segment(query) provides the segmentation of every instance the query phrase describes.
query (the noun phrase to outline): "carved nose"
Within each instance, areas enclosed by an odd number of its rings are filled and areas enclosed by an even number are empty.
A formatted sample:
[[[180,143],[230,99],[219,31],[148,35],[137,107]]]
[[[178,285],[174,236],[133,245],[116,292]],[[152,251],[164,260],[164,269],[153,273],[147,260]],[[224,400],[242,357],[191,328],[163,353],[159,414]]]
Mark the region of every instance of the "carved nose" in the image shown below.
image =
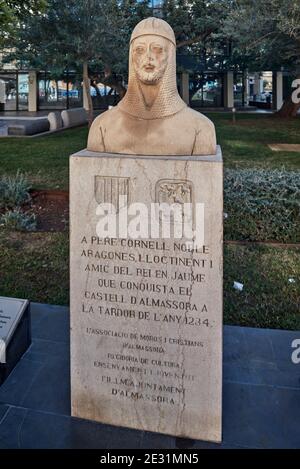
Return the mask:
[[[153,58],[153,53],[149,48],[148,50],[148,55],[147,53],[148,59],[149,61],[153,61],[154,56]]]

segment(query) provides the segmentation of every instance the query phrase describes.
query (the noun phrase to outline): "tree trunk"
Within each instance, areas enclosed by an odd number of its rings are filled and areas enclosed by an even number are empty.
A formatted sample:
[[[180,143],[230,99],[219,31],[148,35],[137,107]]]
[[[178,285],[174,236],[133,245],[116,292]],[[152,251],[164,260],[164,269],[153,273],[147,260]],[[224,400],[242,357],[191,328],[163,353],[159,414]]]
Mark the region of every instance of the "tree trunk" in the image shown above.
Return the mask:
[[[113,75],[111,69],[108,67],[106,67],[104,73],[104,78],[102,82],[104,85],[108,86],[113,89],[116,90],[119,95],[121,99],[125,96],[127,90],[126,89],[120,82],[116,80],[116,79]]]
[[[296,117],[297,113],[300,108],[300,102],[298,103],[293,102],[292,97],[293,92],[294,93],[295,89],[292,89],[291,94],[283,103],[281,107],[275,114],[276,116],[284,118],[289,118]],[[300,79],[300,75],[297,74],[297,79]]]
[[[289,98],[284,101],[281,108],[274,114],[279,117],[286,118],[296,117],[297,113],[300,108],[300,103],[294,103],[292,100],[291,95]]]
[[[88,104],[88,124],[89,128],[90,128],[93,121],[93,105],[92,98],[90,92],[90,81],[88,73],[88,63],[84,61],[83,66],[83,82],[86,95]]]

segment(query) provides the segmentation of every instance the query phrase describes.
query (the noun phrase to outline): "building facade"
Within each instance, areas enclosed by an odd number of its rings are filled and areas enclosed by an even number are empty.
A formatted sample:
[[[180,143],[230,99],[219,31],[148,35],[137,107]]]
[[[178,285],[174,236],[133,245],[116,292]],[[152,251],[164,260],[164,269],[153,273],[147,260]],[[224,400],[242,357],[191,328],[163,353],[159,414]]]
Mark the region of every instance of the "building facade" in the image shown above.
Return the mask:
[[[236,73],[232,71],[221,72],[209,71],[190,72],[185,71],[178,73],[178,88],[182,97],[187,104],[196,109],[225,109],[254,107],[264,109],[280,109],[284,99],[288,97],[291,91],[291,84],[294,77],[287,72],[280,71],[270,72]],[[0,71],[0,112],[15,111],[61,110],[77,107],[87,107],[87,101],[83,88],[82,77],[74,72],[67,72],[59,77],[54,77],[47,71],[5,69]],[[117,104],[119,98],[117,93],[109,87],[104,85],[100,81],[89,88],[95,109],[105,109],[110,105]]]

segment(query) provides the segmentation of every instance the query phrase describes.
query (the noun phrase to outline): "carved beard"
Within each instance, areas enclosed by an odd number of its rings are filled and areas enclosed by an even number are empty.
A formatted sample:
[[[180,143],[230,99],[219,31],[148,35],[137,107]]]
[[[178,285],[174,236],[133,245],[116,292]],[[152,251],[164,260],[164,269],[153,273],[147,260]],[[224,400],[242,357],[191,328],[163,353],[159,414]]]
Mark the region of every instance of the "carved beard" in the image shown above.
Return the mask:
[[[143,84],[150,85],[156,85],[160,81],[163,76],[165,71],[165,66],[164,69],[151,72],[148,72],[142,69],[138,69],[136,70],[136,74],[138,78]]]

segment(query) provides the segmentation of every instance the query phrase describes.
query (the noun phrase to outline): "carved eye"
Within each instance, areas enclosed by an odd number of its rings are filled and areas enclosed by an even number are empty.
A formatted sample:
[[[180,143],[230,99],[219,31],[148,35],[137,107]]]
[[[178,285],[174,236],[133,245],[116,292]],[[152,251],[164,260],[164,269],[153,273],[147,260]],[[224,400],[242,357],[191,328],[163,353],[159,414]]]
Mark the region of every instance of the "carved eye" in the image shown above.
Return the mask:
[[[159,54],[163,52],[163,48],[160,46],[154,46],[153,49],[155,53]]]
[[[145,49],[141,46],[138,46],[135,50],[136,53],[139,54],[143,54]]]

